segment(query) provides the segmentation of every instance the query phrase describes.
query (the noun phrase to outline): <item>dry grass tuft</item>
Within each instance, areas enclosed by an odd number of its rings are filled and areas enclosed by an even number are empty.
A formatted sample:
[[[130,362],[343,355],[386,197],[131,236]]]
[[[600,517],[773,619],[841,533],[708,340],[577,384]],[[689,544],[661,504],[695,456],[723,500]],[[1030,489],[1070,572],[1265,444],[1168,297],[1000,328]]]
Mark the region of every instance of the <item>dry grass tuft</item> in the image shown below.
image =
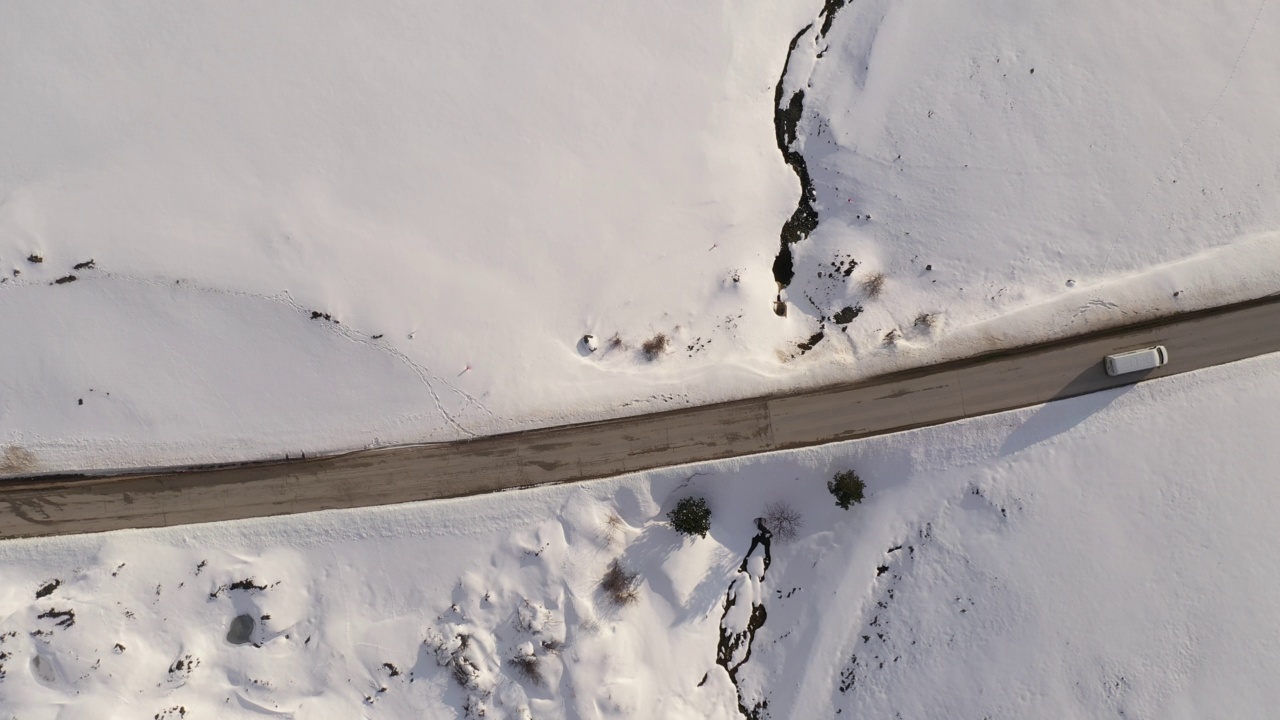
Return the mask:
[[[886,276],[882,273],[876,273],[866,278],[862,283],[862,288],[867,297],[872,298],[877,298],[882,294],[886,281]]]
[[[530,654],[520,653],[509,659],[508,664],[516,670],[517,674],[530,682],[538,685],[542,684],[543,678],[541,670],[541,660],[536,654]]]
[[[616,511],[611,511],[601,527],[601,539],[604,546],[609,547],[613,545],[619,538],[622,534],[625,526],[625,521],[620,517]]]
[[[642,344],[641,348],[644,355],[648,361],[652,361],[656,359],[666,352],[669,344],[669,337],[664,333],[659,333],[654,336]]]
[[[638,600],[638,573],[629,569],[620,560],[616,559],[611,562],[607,571],[600,581],[600,587],[606,597],[613,605],[621,607],[633,604]]]

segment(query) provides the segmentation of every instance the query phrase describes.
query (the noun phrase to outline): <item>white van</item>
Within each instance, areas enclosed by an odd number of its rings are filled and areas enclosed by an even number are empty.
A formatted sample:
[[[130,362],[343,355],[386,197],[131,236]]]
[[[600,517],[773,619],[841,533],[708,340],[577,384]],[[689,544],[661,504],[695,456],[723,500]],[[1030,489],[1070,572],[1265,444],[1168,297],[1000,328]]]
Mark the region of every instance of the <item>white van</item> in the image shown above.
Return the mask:
[[[1154,369],[1164,365],[1168,362],[1168,352],[1164,346],[1157,346],[1153,347],[1105,356],[1105,367],[1108,375],[1115,376]]]

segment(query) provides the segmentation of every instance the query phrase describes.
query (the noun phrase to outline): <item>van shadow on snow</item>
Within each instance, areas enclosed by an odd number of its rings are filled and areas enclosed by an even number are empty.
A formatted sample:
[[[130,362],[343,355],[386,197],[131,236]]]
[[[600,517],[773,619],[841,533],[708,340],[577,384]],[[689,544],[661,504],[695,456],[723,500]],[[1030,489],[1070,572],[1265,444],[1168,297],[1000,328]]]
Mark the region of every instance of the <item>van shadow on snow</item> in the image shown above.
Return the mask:
[[[1132,390],[1138,381],[1150,376],[1150,370],[1113,378],[1106,375],[1103,364],[1100,360],[1071,381],[1010,434],[1000,448],[1000,455],[1009,456],[1072,429]],[[1113,383],[1113,387],[1101,390],[1099,388]],[[1070,403],[1057,401],[1071,399]]]

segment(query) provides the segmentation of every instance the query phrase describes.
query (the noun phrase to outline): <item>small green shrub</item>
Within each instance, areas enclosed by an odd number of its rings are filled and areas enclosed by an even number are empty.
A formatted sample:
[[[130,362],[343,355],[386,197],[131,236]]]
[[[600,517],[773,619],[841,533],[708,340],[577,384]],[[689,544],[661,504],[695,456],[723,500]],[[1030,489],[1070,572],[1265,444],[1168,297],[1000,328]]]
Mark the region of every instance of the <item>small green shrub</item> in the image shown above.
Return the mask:
[[[827,484],[829,492],[835,497],[837,506],[847,511],[851,505],[860,503],[864,498],[865,484],[853,470],[847,470],[837,473]]]
[[[710,528],[711,511],[704,498],[685,497],[680,500],[667,516],[673,528],[683,535],[705,537]]]

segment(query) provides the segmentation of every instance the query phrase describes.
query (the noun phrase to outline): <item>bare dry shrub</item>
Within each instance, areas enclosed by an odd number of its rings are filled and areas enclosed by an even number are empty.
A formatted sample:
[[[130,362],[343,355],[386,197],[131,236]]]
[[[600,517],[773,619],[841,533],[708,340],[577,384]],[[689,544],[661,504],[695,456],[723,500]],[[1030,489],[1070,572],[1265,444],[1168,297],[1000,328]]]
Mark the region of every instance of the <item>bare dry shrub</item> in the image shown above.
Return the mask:
[[[785,501],[776,501],[765,507],[764,524],[771,532],[775,538],[783,542],[789,542],[796,539],[804,523],[801,514]]]
[[[487,711],[486,696],[482,694],[473,694],[468,695],[462,707],[464,713],[464,717],[470,720],[479,720],[487,716]]]
[[[532,603],[527,599],[523,599],[513,620],[515,627],[522,632],[537,634],[542,633],[547,627],[559,624],[553,613],[546,607]]]
[[[508,660],[508,664],[516,670],[517,674],[532,683],[541,685],[543,678],[541,671],[541,660],[537,655],[530,653],[518,653]]]
[[[936,321],[936,316],[931,313],[921,312],[915,319],[913,325],[917,327],[932,328]]]
[[[862,283],[862,288],[865,294],[870,298],[877,298],[882,294],[886,280],[886,276],[882,273],[876,273],[866,278]]]
[[[605,547],[610,547],[617,541],[623,530],[625,523],[616,511],[611,511],[601,527],[601,538]]]
[[[638,599],[637,583],[638,579],[638,573],[629,569],[620,560],[616,559],[611,562],[607,571],[600,581],[600,587],[606,598],[614,605],[620,607],[634,604]]]
[[[643,354],[648,361],[652,361],[656,359],[666,352],[669,343],[669,339],[665,333],[658,333],[643,343],[641,347]]]
[[[425,641],[435,649],[438,664],[447,668],[454,680],[461,687],[465,688],[476,689],[476,681],[480,674],[479,670],[468,656],[467,652],[470,646],[471,637],[467,634],[459,634],[455,636],[455,642],[451,643],[438,635]]]

